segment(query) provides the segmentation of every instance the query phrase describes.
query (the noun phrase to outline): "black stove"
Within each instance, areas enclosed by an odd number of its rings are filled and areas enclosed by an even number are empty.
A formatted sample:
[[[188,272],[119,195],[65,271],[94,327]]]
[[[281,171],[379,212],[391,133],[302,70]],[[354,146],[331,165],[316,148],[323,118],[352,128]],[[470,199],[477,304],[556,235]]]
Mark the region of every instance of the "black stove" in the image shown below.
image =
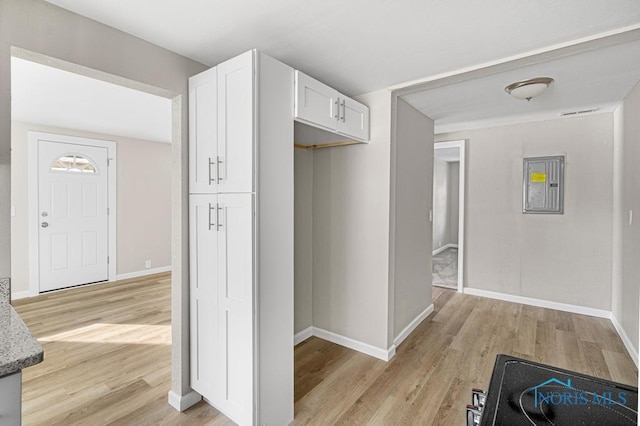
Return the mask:
[[[467,407],[467,424],[484,426],[491,425],[599,425],[637,425],[638,389],[633,387],[538,363],[505,355],[498,355],[496,361],[488,390],[486,394],[474,389],[473,394],[473,405]]]

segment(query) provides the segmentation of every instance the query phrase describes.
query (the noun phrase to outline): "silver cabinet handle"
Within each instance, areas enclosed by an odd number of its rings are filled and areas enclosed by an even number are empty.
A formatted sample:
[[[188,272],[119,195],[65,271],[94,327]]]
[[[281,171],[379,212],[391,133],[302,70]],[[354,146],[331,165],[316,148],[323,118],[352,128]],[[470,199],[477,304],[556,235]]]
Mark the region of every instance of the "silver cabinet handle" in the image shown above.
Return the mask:
[[[216,214],[217,228],[218,230],[223,227],[220,217],[222,215],[220,212],[224,209],[218,204],[217,204]]]
[[[218,183],[224,179],[221,177],[220,166],[223,162],[220,158],[221,157],[216,157],[216,165],[217,177]]]
[[[342,116],[341,118],[342,122],[345,122],[346,110],[346,100],[342,100],[341,104],[342,108]]]
[[[339,120],[340,101],[340,98],[336,98],[335,103],[334,101],[335,106],[335,110],[334,119]]]
[[[41,225],[42,228],[46,228],[50,225],[46,222],[42,222]]]
[[[211,158],[210,156],[208,159],[209,163],[208,170],[209,184],[210,186],[213,181],[215,184],[216,178],[214,177],[212,178],[211,168],[214,163]]]
[[[214,227],[216,226],[214,222],[213,224],[211,221],[212,215],[212,210],[218,210],[214,207],[213,207],[211,203],[209,203],[208,220],[208,229],[211,230],[213,226]]]

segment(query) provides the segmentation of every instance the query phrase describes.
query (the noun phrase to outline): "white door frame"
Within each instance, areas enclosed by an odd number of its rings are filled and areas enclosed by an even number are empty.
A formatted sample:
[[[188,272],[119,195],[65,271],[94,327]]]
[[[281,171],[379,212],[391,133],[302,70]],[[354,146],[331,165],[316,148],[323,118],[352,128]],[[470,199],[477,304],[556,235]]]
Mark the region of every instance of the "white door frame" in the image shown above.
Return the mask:
[[[465,210],[464,206],[465,194],[465,175],[466,171],[465,162],[465,140],[454,140],[456,141],[438,142],[434,143],[434,150],[448,148],[459,148],[460,161],[459,166],[459,212],[458,235],[458,280],[457,291],[464,294],[464,216]]]
[[[107,148],[108,166],[107,172],[108,176],[108,254],[109,258],[108,269],[108,281],[116,281],[117,254],[116,245],[116,211],[116,142],[103,140],[32,131],[28,131],[28,157],[27,161],[28,173],[28,242],[29,264],[29,297],[35,296],[40,293],[39,255],[39,225],[38,206],[39,202],[38,193],[38,156],[40,140],[98,147]]]

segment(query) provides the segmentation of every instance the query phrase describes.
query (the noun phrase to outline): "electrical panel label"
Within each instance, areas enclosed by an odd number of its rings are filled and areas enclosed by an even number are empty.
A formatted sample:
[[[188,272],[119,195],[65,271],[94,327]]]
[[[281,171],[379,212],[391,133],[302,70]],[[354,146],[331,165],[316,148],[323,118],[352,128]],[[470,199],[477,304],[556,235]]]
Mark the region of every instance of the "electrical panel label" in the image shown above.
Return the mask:
[[[531,173],[530,176],[530,182],[535,183],[544,183],[546,182],[547,174],[545,173]]]

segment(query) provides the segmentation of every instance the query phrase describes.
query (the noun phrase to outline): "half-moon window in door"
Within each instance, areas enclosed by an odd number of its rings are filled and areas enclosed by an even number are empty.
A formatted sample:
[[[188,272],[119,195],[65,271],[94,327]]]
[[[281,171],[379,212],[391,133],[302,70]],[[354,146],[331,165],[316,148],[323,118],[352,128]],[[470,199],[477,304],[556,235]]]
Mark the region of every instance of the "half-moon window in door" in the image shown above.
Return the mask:
[[[51,171],[56,172],[81,173],[90,174],[94,174],[98,172],[97,168],[93,162],[85,157],[77,154],[73,154],[65,154],[54,161],[51,167]]]

